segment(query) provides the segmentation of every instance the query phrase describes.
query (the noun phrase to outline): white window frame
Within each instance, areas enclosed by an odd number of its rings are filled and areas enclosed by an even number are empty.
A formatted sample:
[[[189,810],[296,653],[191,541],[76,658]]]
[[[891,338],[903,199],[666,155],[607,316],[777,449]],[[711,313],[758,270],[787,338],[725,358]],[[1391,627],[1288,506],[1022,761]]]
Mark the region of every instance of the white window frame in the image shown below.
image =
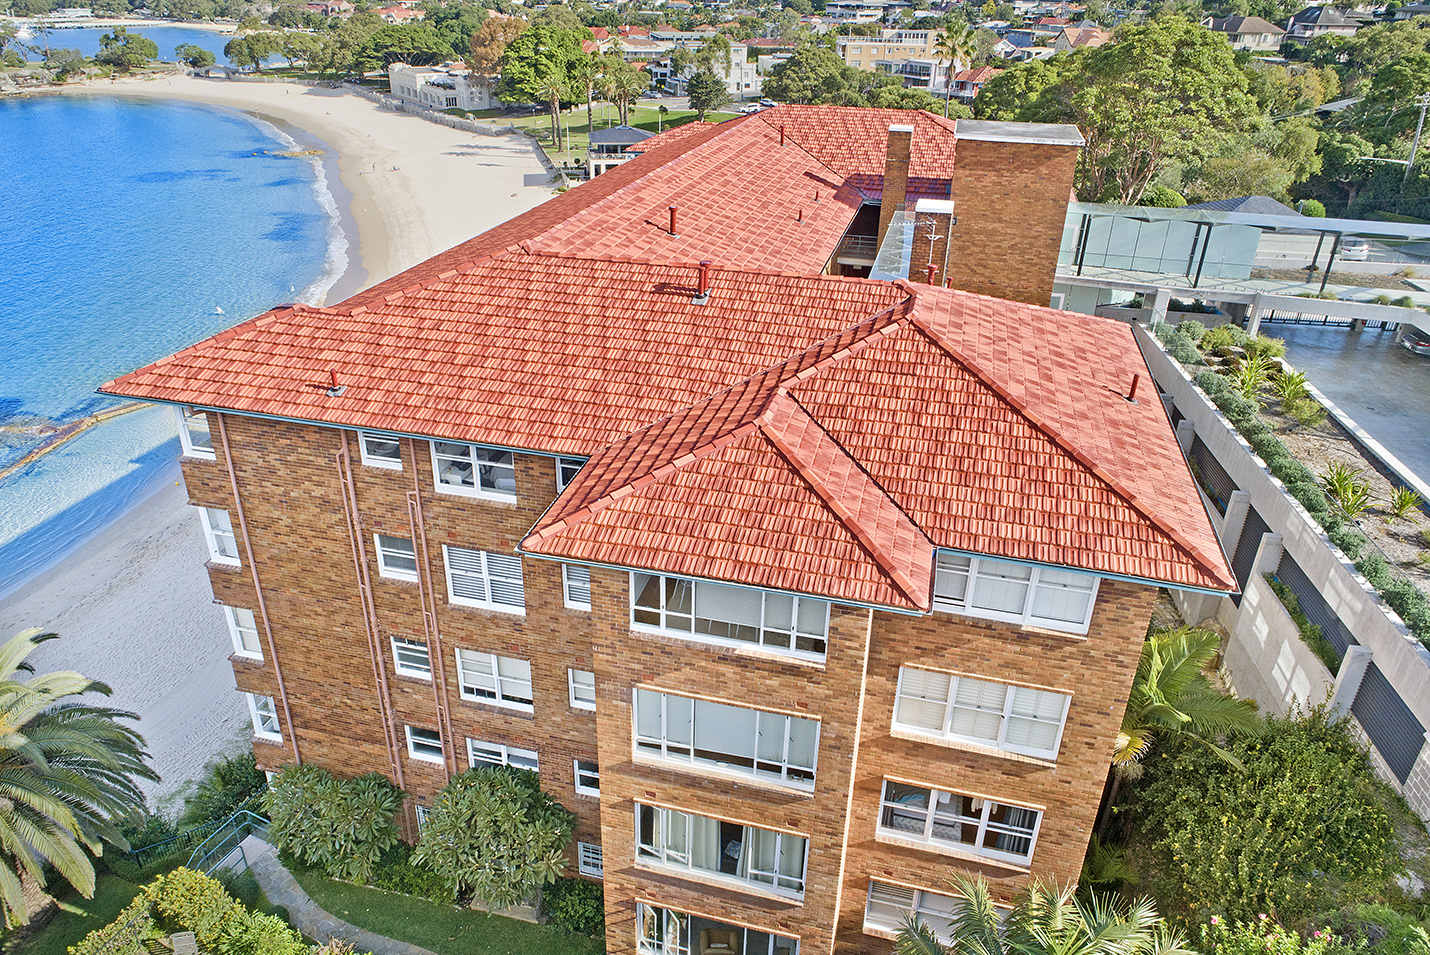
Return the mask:
[[[207,460],[216,460],[216,452],[211,431],[208,426],[206,413],[201,410],[185,406],[174,406],[178,424],[178,431],[181,441],[182,452],[184,456]],[[189,425],[201,418],[204,422],[202,430],[207,439],[206,444],[202,441],[198,442],[194,441],[194,431]]]
[[[529,661],[485,652],[458,648],[454,651],[461,697],[465,700],[518,710],[528,713],[534,712],[534,690]],[[503,671],[503,663],[523,665],[527,668],[528,677],[524,679]]]
[[[509,746],[502,744],[466,738],[469,767],[474,768],[481,765],[503,766],[519,769],[528,769],[539,774],[540,768],[539,755],[538,751]],[[479,758],[477,754],[479,750],[498,758]]]
[[[821,726],[818,720],[689,697],[636,686],[632,708],[635,752],[643,756],[684,767],[698,767],[701,773],[711,771],[739,778],[746,778],[805,791],[813,791],[816,779]],[[782,753],[780,759],[756,758],[750,761],[756,765],[745,767],[729,761],[697,756],[694,744],[696,734],[695,706],[697,702],[756,713],[756,731],[752,749],[759,754],[759,724],[766,720],[775,721],[769,732],[782,732]],[[814,732],[813,749],[814,757],[808,767],[790,763],[791,732],[796,719],[813,724]],[[670,700],[685,700],[691,704],[691,741],[669,739],[671,725]],[[642,735],[640,728],[642,706],[659,706],[658,720],[661,728],[661,737]],[[774,769],[759,767],[761,763]]]
[[[400,675],[430,681],[432,677],[430,646],[426,641],[393,635],[390,639],[393,655],[395,673]],[[425,667],[416,666],[403,661],[403,650],[412,653],[419,648],[427,660]]]
[[[795,658],[823,662],[826,656],[831,605],[827,600],[676,576],[633,571],[630,577],[630,617],[632,630],[669,635],[692,641],[739,648],[755,647],[765,651]],[[700,585],[729,587],[759,595],[761,620],[756,640],[750,641],[694,632],[694,621],[700,618],[695,600]],[[767,629],[765,623],[771,597],[791,600],[791,631]],[[823,633],[801,632],[799,626],[801,603],[822,604]],[[638,606],[637,599],[643,588],[638,586],[638,580],[643,577],[657,579],[661,606],[657,608]],[[671,611],[667,606],[672,582],[689,586],[691,613]],[[788,647],[765,642],[771,634],[787,634],[791,643]],[[658,616],[659,623],[637,622],[637,611]],[[802,639],[817,643],[822,649],[812,650],[797,649],[796,644]],[[681,628],[680,623],[690,621],[690,628]]]
[[[887,836],[954,850],[959,853],[1012,863],[1024,867],[1031,864],[1044,814],[1042,810],[1028,806],[957,791],[887,779],[883,782],[878,820],[878,832]],[[994,806],[1035,814],[1031,830],[992,820]],[[991,828],[995,836],[1000,834],[1029,841],[1026,855],[984,846]],[[975,824],[975,837],[972,843],[938,837],[935,830],[941,827],[954,827]],[[891,797],[891,785],[925,793],[925,806],[900,802]],[[899,816],[913,823],[922,818],[922,830],[888,826],[887,821],[890,816]],[[970,798],[979,804],[972,807],[977,817],[962,815],[953,799]],[[946,809],[939,809],[939,796],[949,797]]]
[[[250,609],[224,606],[225,614],[229,627],[235,656],[262,661],[263,657],[260,631],[256,617]],[[243,636],[251,632],[253,640],[253,649],[247,648]],[[241,615],[247,615],[248,624],[244,623]]]
[[[603,879],[603,856],[602,847],[598,844],[582,842],[577,842],[576,846],[577,850],[578,872],[582,875],[598,879]]]
[[[241,566],[237,540],[228,511],[218,508],[200,507],[200,516],[209,552],[211,563],[233,567]],[[221,549],[226,542],[232,548],[233,556],[225,555]],[[221,514],[221,519],[215,516]]]
[[[439,730],[429,730],[409,725],[404,725],[408,757],[415,760],[432,763],[441,764],[445,762],[445,751]],[[438,753],[425,752],[417,748],[419,744],[426,746],[436,746]],[[419,739],[415,734],[430,734],[431,739],[425,735]]]
[[[594,672],[572,668],[568,668],[568,680],[569,704],[573,709],[596,710],[595,689],[595,677]],[[589,699],[585,692],[589,688]],[[583,677],[590,677],[589,682]]]
[[[899,932],[910,917],[918,916],[925,925],[930,924],[922,915],[937,914],[940,922],[946,924],[950,916],[933,905],[936,898],[941,904],[952,903],[953,917],[957,917],[961,902],[957,897],[947,894],[871,879],[867,896],[863,925],[864,932],[884,937],[890,937]],[[899,911],[896,919],[891,912],[888,920],[870,914],[874,904]],[[951,933],[934,930],[936,935],[945,945],[952,943]],[[903,897],[909,898],[906,904]]]
[[[455,547],[443,544],[443,556],[449,603],[455,605],[525,615],[524,578],[520,556],[500,554],[475,549]],[[468,582],[479,582],[488,598],[482,599],[457,594],[453,583],[458,577]],[[494,581],[500,582],[506,589],[514,587],[520,590],[521,604],[498,602],[491,599],[496,590],[493,586]],[[454,569],[453,562],[454,553],[462,561],[475,561],[478,565],[476,570]]]
[[[516,501],[517,493],[515,487],[510,490],[482,487],[480,468],[485,467],[502,470],[511,469],[513,486],[515,482],[515,452],[505,449],[462,442],[431,440],[429,444],[435,489],[439,493],[511,503]],[[459,473],[463,466],[467,467],[474,484],[470,488],[463,483],[452,483],[444,481],[444,477],[467,476]],[[496,464],[483,460],[483,454],[509,454],[513,457],[510,465]],[[465,455],[456,453],[456,448],[465,448]],[[445,446],[440,452],[438,445]]]
[[[561,566],[562,573],[563,597],[564,606],[568,609],[587,611],[592,610],[590,568],[582,565],[561,564]],[[583,584],[579,579],[581,574],[586,576]],[[580,599],[584,588],[584,599]],[[573,575],[577,578],[573,583]]]
[[[905,666],[900,668],[893,715],[893,727],[901,731],[936,739],[945,739],[1050,760],[1056,760],[1064,733],[1071,700],[1070,695],[1047,690],[916,667]],[[1052,749],[1045,750],[1009,743],[1006,738],[1011,720],[1028,720],[1049,725],[1052,720],[1013,711],[1020,693],[1035,693],[1063,698],[1063,704]],[[982,713],[999,717],[999,728],[995,738],[988,738],[958,734],[952,728],[959,705],[956,701],[960,682],[969,682],[1001,686],[1007,688],[1001,711],[966,706],[961,709],[977,709]],[[942,729],[938,731],[916,724],[900,722],[898,716],[901,703],[907,701],[911,706],[943,706]],[[932,675],[936,680],[949,679],[947,695],[942,701],[936,696],[924,696],[911,686],[917,678],[914,673]]]
[[[592,760],[573,759],[573,775],[575,792],[579,795],[600,798],[600,773],[598,763]],[[591,780],[595,782],[594,786],[590,785]]]
[[[690,937],[692,915],[667,907],[638,900],[636,915],[636,955],[691,955],[693,942]],[[801,939],[765,930],[737,925],[714,919],[709,919],[721,928],[739,933],[739,952],[743,955],[799,955]],[[766,947],[758,948],[751,946],[750,932],[755,932],[767,938]],[[646,934],[649,928],[654,934]]]
[[[934,610],[1081,635],[1087,634],[1097,601],[1100,579],[1097,575],[1056,567],[1027,564],[993,558],[938,552],[935,562]],[[1021,613],[974,607],[972,599],[979,582],[1007,579],[997,572],[1003,568],[1013,568],[1030,573],[1027,579],[1016,579],[1013,583],[1027,587]],[[1036,615],[1034,609],[1039,590],[1087,593],[1087,611],[1079,622]],[[1090,590],[1084,590],[1052,579],[1054,574],[1090,580]],[[962,584],[962,595],[958,594],[959,584]]]
[[[419,580],[419,564],[414,540],[377,533],[373,534],[379,574],[383,578],[415,582]],[[393,558],[410,558],[414,564],[411,570],[400,566],[393,566],[388,563]],[[402,548],[395,545],[404,544],[411,549],[410,555]]]
[[[576,475],[587,459],[574,457],[556,457],[556,483],[558,494],[563,491],[574,479]]]
[[[808,837],[739,823],[729,823],[717,817],[636,802],[635,810],[635,833],[637,861],[696,874],[701,879],[742,888],[752,888],[790,898],[804,898],[809,854]],[[742,832],[738,843],[740,854],[748,853],[758,831],[765,838],[773,837],[776,861],[790,842],[791,851],[799,851],[801,867],[798,876],[779,873],[777,862],[774,870],[756,870],[747,861],[747,876],[741,876],[694,864],[692,830],[696,817],[717,825],[738,825]],[[643,815],[650,815],[653,841],[642,841]],[[729,846],[717,848],[717,862],[724,859]],[[684,846],[684,852],[672,847],[676,845]]]
[[[360,430],[357,432],[361,463],[366,466],[401,471],[403,467],[401,452],[401,439],[395,436]],[[397,445],[396,457],[381,455],[373,452],[369,447],[369,439],[387,442],[391,442]]]
[[[273,697],[250,693],[245,693],[254,731],[253,735],[259,739],[278,742],[283,742],[280,720],[277,711],[276,702]]]
[[[417,827],[419,833],[424,829],[430,816],[431,811],[431,807],[420,805],[415,805],[414,809]]]

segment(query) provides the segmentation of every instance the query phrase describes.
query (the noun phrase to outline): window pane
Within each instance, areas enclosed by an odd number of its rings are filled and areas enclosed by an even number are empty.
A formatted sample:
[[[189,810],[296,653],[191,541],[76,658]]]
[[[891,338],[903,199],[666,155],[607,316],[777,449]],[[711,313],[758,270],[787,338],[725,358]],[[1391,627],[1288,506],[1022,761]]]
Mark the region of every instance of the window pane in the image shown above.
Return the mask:
[[[902,724],[938,732],[943,730],[951,681],[950,674],[901,667],[899,692],[895,712],[895,721]]]
[[[789,733],[788,762],[791,767],[798,767],[808,770],[813,770],[815,766],[819,725],[817,721],[800,718],[790,718]]]
[[[971,603],[974,608],[1019,615],[1024,612],[1032,571],[1030,567],[990,560],[980,560]]]
[[[206,413],[201,411],[191,412],[185,411],[182,417],[189,440],[190,447],[198,454],[214,454],[214,447],[212,437]]]
[[[632,575],[633,607],[633,622],[653,626],[661,626],[661,577],[654,575],[636,573]]]
[[[809,635],[826,636],[829,603],[825,601],[801,597],[798,603],[798,629],[800,633]]]
[[[590,571],[588,567],[568,564],[564,566],[565,602],[569,605],[590,607],[591,602],[591,594]]]
[[[507,451],[485,448],[476,448],[476,456],[480,485],[483,490],[515,494],[516,489],[513,454]]]
[[[661,702],[660,695],[649,690],[637,688],[636,693],[636,719],[637,735],[645,738],[660,739],[662,735]]]
[[[375,460],[389,462],[401,462],[399,439],[384,436],[362,433],[361,437],[363,450],[366,457]]]
[[[702,700],[695,700],[695,748],[708,758],[715,759],[726,756],[743,761],[752,761],[755,755],[757,712],[752,710],[727,706]]]
[[[1089,576],[1044,568],[1040,570],[1038,584],[1035,589],[1032,613],[1038,617],[1082,625],[1086,621],[1095,579]]]
[[[970,558],[944,554],[939,554],[936,560],[934,592],[936,600],[962,606],[967,598],[968,576],[971,563]]]
[[[1003,709],[1008,687],[1000,684],[959,677],[956,690],[950,732],[956,735],[982,740],[997,741],[1001,729]]]

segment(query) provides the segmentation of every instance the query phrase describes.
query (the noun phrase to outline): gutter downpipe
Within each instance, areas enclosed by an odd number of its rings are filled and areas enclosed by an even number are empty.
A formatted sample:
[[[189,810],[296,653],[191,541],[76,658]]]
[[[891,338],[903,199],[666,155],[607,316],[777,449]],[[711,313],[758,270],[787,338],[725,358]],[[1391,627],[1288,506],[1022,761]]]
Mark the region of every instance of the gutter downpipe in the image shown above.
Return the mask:
[[[285,683],[282,675],[270,621],[247,526],[245,512],[241,500],[226,430],[225,414],[220,411],[216,414],[236,511],[259,607],[264,626],[270,656],[272,661],[285,722],[287,723],[295,764],[302,765],[296,729],[292,719]]]

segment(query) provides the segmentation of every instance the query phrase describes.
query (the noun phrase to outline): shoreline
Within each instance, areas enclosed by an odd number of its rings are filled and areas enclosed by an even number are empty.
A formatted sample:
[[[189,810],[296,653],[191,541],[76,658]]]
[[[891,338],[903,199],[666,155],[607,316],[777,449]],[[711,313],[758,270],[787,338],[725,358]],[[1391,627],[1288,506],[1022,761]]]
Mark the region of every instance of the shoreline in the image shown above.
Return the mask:
[[[45,24],[48,29],[58,31],[73,29],[101,29],[119,26],[139,28],[154,27],[167,27],[192,29],[224,35],[230,35],[236,33],[239,24],[223,24],[212,21],[186,21],[144,18],[96,17],[84,22],[67,20],[57,24],[53,23]],[[32,29],[38,24],[42,23],[44,18],[32,18],[0,17],[0,20]]]
[[[234,690],[227,619],[212,597],[206,568],[207,546],[181,481],[168,469],[162,483],[46,567],[38,567],[0,598],[0,627],[6,637],[31,625],[60,633],[62,639],[38,649],[32,659],[41,670],[72,668],[113,685],[112,705],[137,712],[163,783],[143,788],[162,805],[215,754],[246,748],[251,731],[245,699]],[[170,76],[146,81],[62,88],[60,94],[194,102],[238,111],[291,137],[303,148],[323,148],[319,161],[348,240],[348,267],[328,289],[327,302],[337,302],[542,203],[552,195],[548,175],[527,137],[480,137],[380,107],[345,91],[283,83],[249,83]]]

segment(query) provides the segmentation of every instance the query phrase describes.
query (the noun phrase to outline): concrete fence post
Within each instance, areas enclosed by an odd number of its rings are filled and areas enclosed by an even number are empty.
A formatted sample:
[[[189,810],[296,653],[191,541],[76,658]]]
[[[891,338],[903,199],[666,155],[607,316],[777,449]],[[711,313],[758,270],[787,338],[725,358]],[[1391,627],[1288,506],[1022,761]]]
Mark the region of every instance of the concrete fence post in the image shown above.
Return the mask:
[[[1262,293],[1259,292],[1254,294],[1248,310],[1247,329],[1248,335],[1255,335],[1259,332],[1259,327],[1262,316]]]
[[[1158,288],[1155,293],[1152,306],[1151,324],[1166,323],[1170,297],[1170,290],[1165,288]]]
[[[1340,717],[1349,713],[1373,656],[1372,650],[1364,646],[1354,645],[1347,648],[1334,682],[1330,702],[1329,711],[1332,718]]]
[[[1222,520],[1220,537],[1224,550],[1229,554],[1234,554],[1239,543],[1239,539],[1250,507],[1250,493],[1244,490],[1236,490],[1231,494]]]
[[[1262,536],[1252,568],[1252,574],[1261,574],[1274,573],[1280,562],[1284,552],[1283,540],[1281,535],[1269,532],[1265,532]]]

